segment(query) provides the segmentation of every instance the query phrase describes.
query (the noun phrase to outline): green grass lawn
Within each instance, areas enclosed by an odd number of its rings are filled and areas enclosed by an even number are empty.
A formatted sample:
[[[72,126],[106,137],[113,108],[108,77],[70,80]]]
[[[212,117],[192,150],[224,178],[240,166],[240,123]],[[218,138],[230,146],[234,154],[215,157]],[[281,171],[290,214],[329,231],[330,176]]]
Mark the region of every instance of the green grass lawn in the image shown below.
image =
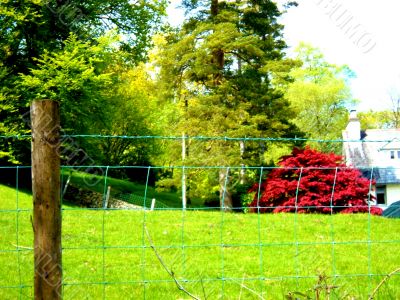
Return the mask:
[[[284,299],[290,292],[306,294],[315,299],[314,287],[318,286],[318,276],[327,276],[326,283],[336,287],[331,291],[330,299],[366,299],[384,276],[400,266],[400,220],[364,215],[318,215],[270,214],[266,215],[221,213],[216,211],[198,210],[183,211],[177,210],[144,211],[140,210],[91,210],[63,205],[63,283],[64,299],[191,299],[188,295],[178,290],[173,279],[159,262],[144,230],[144,223],[160,257],[175,277],[188,291],[202,299]],[[13,187],[0,186],[0,299],[29,299],[33,298],[32,283],[33,273],[32,230],[30,222],[31,194],[22,191],[16,192]],[[382,286],[375,299],[400,299],[400,275],[394,275]],[[324,287],[322,280],[319,286]]]

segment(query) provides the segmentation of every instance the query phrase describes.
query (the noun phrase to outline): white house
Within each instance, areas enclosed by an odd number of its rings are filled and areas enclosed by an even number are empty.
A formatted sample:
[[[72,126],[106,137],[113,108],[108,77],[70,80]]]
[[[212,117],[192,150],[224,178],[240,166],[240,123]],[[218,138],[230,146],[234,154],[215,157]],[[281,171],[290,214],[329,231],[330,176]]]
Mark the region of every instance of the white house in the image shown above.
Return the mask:
[[[366,177],[372,177],[376,182],[374,189],[377,205],[384,207],[396,201],[400,200],[400,129],[370,129],[362,131],[356,111],[352,110],[350,114],[349,122],[346,128],[342,133],[343,139],[343,150],[347,165],[359,168]]]

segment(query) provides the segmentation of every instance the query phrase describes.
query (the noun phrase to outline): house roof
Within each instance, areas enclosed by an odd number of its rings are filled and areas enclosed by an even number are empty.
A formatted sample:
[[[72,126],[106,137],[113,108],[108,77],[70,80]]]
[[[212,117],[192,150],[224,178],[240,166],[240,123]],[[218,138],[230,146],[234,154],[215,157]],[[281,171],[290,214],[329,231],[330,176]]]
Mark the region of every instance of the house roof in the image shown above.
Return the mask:
[[[376,183],[379,184],[396,184],[400,183],[400,170],[399,168],[387,167],[369,167],[371,168],[367,168],[361,169],[363,176],[367,178],[371,178],[371,171],[372,173],[372,178],[375,179]]]
[[[379,151],[384,150],[393,150],[400,149],[400,141],[396,136],[395,138],[389,141],[380,148]]]
[[[395,159],[390,159],[390,151],[400,150],[400,129],[372,129],[364,131],[358,133],[360,138],[359,141],[351,140],[350,141],[349,136],[354,136],[354,132],[351,132],[347,129],[343,131],[343,137],[344,141],[343,146],[343,150],[347,165],[356,167],[362,169],[365,177],[370,178],[371,172],[378,185],[379,184],[400,183],[400,158],[396,156]]]

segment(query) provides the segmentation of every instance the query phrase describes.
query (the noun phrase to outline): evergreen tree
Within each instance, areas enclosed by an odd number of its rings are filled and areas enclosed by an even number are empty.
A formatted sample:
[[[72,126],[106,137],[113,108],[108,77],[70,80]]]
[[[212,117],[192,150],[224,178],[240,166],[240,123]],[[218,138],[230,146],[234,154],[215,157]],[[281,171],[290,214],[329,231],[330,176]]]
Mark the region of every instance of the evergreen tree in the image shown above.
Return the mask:
[[[274,2],[269,0],[235,1],[184,1],[188,18],[181,28],[167,36],[167,44],[160,60],[162,81],[167,91],[166,100],[175,102],[178,118],[171,128],[177,133],[191,136],[272,137],[290,137],[299,136],[299,131],[289,120],[294,116],[281,92],[272,83],[272,79],[284,81],[288,80],[288,72],[296,62],[284,58],[285,45],[281,34],[282,26],[276,21],[281,14]],[[201,165],[206,164],[222,166],[260,164],[264,164],[263,153],[266,144],[258,143],[227,143],[223,141],[215,140],[205,143],[188,142],[189,154],[185,159],[187,163]],[[221,169],[213,184],[219,184],[220,188],[221,206],[232,208],[232,201],[230,189],[224,190],[225,183],[234,181],[225,169]],[[224,204],[221,200],[225,195]]]

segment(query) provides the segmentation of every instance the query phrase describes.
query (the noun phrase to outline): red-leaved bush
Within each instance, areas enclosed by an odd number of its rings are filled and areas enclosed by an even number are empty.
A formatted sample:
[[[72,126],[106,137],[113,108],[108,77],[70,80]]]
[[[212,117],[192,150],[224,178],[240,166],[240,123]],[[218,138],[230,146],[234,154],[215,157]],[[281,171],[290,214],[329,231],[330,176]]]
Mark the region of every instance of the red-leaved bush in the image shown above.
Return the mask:
[[[250,190],[250,192],[256,192],[254,199],[250,205],[250,211],[257,212],[259,207],[259,212],[287,212],[310,213],[314,212],[325,213],[346,213],[369,212],[379,215],[382,213],[382,209],[375,207],[369,207],[367,201],[369,197],[370,187],[370,180],[364,177],[358,169],[350,168],[345,165],[341,156],[333,154],[326,154],[309,148],[301,149],[295,148],[291,155],[283,156],[278,164],[279,168],[273,169],[268,175],[265,181],[261,184],[260,191],[260,199],[258,199],[259,184],[255,184]]]

